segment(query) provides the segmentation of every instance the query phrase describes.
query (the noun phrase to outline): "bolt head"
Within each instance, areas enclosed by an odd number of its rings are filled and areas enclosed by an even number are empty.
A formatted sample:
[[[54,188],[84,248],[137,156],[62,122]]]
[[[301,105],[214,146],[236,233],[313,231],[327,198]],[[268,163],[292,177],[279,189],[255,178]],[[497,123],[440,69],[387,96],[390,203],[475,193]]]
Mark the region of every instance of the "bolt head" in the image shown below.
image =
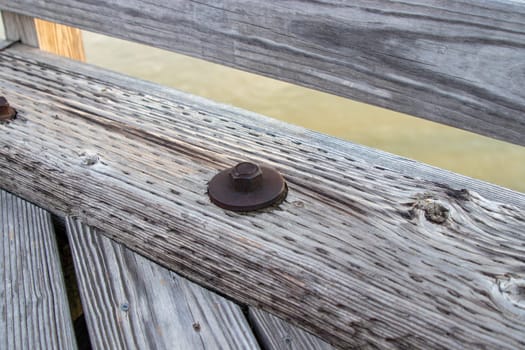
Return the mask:
[[[9,104],[5,98],[6,97],[0,96],[0,114],[3,115],[7,115],[9,109]]]
[[[222,208],[234,211],[243,212],[253,211],[265,208],[280,203],[285,199],[287,192],[287,187],[284,178],[277,170],[267,166],[260,166],[248,162],[240,163],[233,167],[221,171],[212,178],[208,185],[208,195],[213,203]]]
[[[127,312],[129,309],[129,304],[127,303],[122,303],[120,306],[121,310],[125,312]]]
[[[263,176],[261,168],[256,164],[248,162],[242,162],[233,167],[230,173],[231,180],[236,191],[241,192],[251,192],[255,190],[261,186],[263,180]]]
[[[2,96],[0,96],[0,122],[3,122],[11,120],[15,118],[16,114],[16,110],[10,107],[10,106],[7,100]]]

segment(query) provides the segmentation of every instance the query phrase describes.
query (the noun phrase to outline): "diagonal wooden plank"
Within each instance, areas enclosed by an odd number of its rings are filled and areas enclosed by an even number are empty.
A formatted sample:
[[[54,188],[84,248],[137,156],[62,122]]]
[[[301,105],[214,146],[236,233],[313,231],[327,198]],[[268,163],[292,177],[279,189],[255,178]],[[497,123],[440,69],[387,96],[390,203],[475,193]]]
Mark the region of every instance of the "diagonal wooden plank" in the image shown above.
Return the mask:
[[[239,306],[177,275],[100,234],[93,229],[72,218],[67,218],[67,229],[79,281],[81,295],[92,343],[93,349],[164,349],[168,350],[203,349],[258,349],[258,344],[244,315]]]
[[[249,317],[264,349],[269,350],[336,350],[331,345],[323,341],[319,338],[299,328],[294,326],[279,318],[266,312],[250,307],[249,310]]]
[[[5,191],[0,189],[0,260],[2,264],[0,268],[0,349],[76,349],[76,344],[63,277],[50,214],[43,210]]]
[[[10,49],[0,54],[0,90],[19,111],[19,119],[0,127],[5,144],[0,150],[0,177],[6,187],[55,212],[78,217],[128,247],[205,286],[293,322],[337,346],[449,348],[519,348],[525,346],[522,298],[525,214],[523,210],[523,194],[508,191],[516,206],[488,199],[476,193],[473,188],[484,188],[488,194],[505,190],[473,180],[457,180],[450,172],[450,182],[441,183],[379,166],[376,162],[385,153],[369,150],[367,159],[353,153],[357,147],[264,118],[166,89],[162,96],[153,90],[135,90],[143,85],[124,78],[118,83],[105,80],[105,72],[44,55]],[[274,165],[285,175],[290,189],[287,200],[278,209],[243,215],[230,213],[211,205],[206,194],[206,183],[219,169],[245,159]],[[413,167],[432,173],[425,165],[414,163]]]
[[[157,101],[163,100],[186,106],[203,113],[207,110],[211,110],[216,114],[232,120],[245,120],[239,127],[246,132],[251,131],[249,124],[256,128],[260,126],[271,131],[286,130],[283,134],[275,133],[284,138],[308,139],[308,143],[314,152],[321,150],[331,153],[346,154],[352,159],[361,160],[369,164],[373,164],[379,170],[386,168],[409,177],[419,178],[457,188],[467,188],[476,192],[488,199],[517,206],[525,209],[525,194],[513,190],[422,163],[393,154],[326,135],[245,110],[216,102],[157,84],[120,74],[88,64],[79,64],[74,61],[57,57],[19,45],[9,49],[20,58],[31,59],[36,56],[42,65],[50,65],[54,67],[60,67],[67,72],[80,72],[84,76],[103,82],[108,86],[114,85],[123,88],[131,89],[140,93],[146,92]],[[228,126],[228,130],[236,130],[234,126]],[[134,97],[130,97],[129,102],[134,101]]]
[[[522,1],[492,0],[389,1],[385,0],[348,2],[335,0],[315,1],[298,0],[290,1],[223,0],[219,2],[209,1],[121,0],[117,2],[72,0],[0,0],[1,8],[175,51],[238,68],[421,117],[525,146],[525,120],[522,113],[525,108],[525,78],[522,73],[525,68],[525,6]]]

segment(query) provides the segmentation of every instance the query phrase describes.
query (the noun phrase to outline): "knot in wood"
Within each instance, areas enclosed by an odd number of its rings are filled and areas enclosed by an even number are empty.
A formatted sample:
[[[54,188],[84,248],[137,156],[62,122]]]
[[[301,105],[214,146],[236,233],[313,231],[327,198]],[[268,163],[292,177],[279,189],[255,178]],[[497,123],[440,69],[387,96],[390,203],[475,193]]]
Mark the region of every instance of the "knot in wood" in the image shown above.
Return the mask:
[[[81,165],[86,166],[91,166],[95,164],[99,161],[99,157],[97,153],[91,152],[84,152],[80,154],[81,160]]]
[[[508,277],[508,278],[498,280],[498,288],[504,299],[513,306],[525,311],[525,278]]]
[[[423,206],[423,209],[425,213],[425,218],[430,221],[438,224],[442,224],[448,219],[450,210],[438,201],[432,200],[426,200]]]
[[[409,217],[413,217],[414,213],[414,209],[419,209],[423,211],[424,215],[427,220],[436,224],[441,224],[445,223],[448,219],[450,215],[450,209],[441,201],[437,199],[431,194],[426,193],[421,195],[418,195],[410,213]]]

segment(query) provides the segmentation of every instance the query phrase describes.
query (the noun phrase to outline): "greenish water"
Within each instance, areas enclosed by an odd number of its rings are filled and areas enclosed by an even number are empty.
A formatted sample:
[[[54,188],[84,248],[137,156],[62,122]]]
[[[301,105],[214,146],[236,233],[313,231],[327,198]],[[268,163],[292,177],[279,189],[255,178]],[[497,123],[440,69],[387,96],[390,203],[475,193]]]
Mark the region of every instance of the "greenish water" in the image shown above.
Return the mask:
[[[525,193],[525,147],[513,145],[431,122],[304,88],[177,54],[92,33],[83,32],[87,62],[120,72],[239,107],[341,138],[380,149],[520,191]]]
[[[304,88],[177,54],[86,32],[84,38],[86,53],[88,62],[215,100],[240,107],[344,139],[380,149],[520,191],[525,192],[525,147],[513,145],[431,122]]]

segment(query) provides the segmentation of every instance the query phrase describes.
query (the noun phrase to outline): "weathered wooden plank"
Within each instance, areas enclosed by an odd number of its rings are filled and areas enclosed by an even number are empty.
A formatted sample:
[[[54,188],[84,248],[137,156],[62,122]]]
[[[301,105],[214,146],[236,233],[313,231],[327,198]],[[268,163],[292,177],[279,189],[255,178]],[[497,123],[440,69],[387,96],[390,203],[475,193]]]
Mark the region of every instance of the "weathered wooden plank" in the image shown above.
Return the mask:
[[[85,61],[85,54],[83,44],[81,31],[79,29],[58,24],[38,19],[35,19],[35,25],[38,36],[39,48],[42,50],[62,56],[81,61]]]
[[[525,223],[524,195],[509,190],[518,206],[494,202],[452,182],[444,184],[417,178],[375,165],[354,155],[351,143],[336,143],[302,129],[232,109],[166,89],[163,96],[152,91],[135,91],[132,81],[123,78],[119,84],[103,81],[106,74],[90,75],[94,69],[32,51],[26,52],[12,48],[0,53],[0,90],[19,111],[20,119],[0,127],[5,144],[0,149],[0,176],[5,187],[57,213],[76,216],[119,242],[201,284],[296,323],[337,346],[448,348],[519,348],[525,346],[525,314],[522,295]],[[206,194],[206,182],[221,168],[246,159],[273,164],[285,175],[290,189],[287,200],[278,209],[248,215],[232,214],[210,204]],[[486,193],[500,191],[499,187],[486,184]]]
[[[98,32],[179,52],[406,113],[515,143],[525,145],[525,89],[525,77],[521,73],[525,68],[525,6],[521,1],[492,0],[437,0],[433,1],[413,0],[397,2],[387,0],[347,2],[335,1],[247,1],[243,0],[201,1],[174,1],[154,0],[146,2],[133,0],[109,1],[55,0],[48,1],[28,0],[0,0],[0,7]]]
[[[7,41],[17,41],[33,47],[38,47],[43,50],[51,53],[81,61],[85,61],[85,54],[80,30],[78,29],[38,19],[28,16],[18,14],[6,11],[2,11],[2,17]]]
[[[185,104],[195,109],[212,109],[216,113],[226,118],[243,119],[255,125],[261,125],[270,130],[286,130],[286,136],[294,138],[307,138],[314,149],[322,149],[351,155],[355,159],[362,160],[375,166],[391,169],[406,176],[418,178],[445,184],[458,188],[468,188],[492,200],[517,206],[525,209],[525,201],[523,193],[475,179],[386,152],[329,136],[313,131],[291,125],[272,118],[262,117],[258,114],[241,109],[207,100],[194,95],[186,94],[164,86],[130,77],[97,67],[89,65],[80,65],[69,60],[58,59],[55,57],[40,53],[35,53],[34,49],[18,46],[14,51],[26,58],[37,54],[40,63],[63,67],[71,72],[81,71],[86,75],[98,80],[124,87],[132,87],[136,91],[145,91],[161,99],[176,100],[183,100]]]
[[[264,311],[253,308],[249,308],[249,316],[252,324],[264,349],[269,350],[335,350],[332,346],[311,334],[294,326],[279,318]]]
[[[34,21],[32,17],[14,13],[7,11],[2,11],[2,19],[4,27],[6,39],[9,41],[20,41],[20,42],[33,47],[38,47],[38,38]]]
[[[75,266],[78,275],[83,305],[94,349],[182,349],[259,349],[258,344],[242,311],[239,306],[187,280],[98,233],[93,229],[72,218],[67,218],[68,237],[71,243]]]
[[[0,51],[5,49],[12,45],[14,43],[13,41],[5,40],[0,40]]]
[[[2,263],[0,270],[0,349],[75,349],[76,345],[62,273],[50,214],[43,210],[0,189],[0,259]]]

